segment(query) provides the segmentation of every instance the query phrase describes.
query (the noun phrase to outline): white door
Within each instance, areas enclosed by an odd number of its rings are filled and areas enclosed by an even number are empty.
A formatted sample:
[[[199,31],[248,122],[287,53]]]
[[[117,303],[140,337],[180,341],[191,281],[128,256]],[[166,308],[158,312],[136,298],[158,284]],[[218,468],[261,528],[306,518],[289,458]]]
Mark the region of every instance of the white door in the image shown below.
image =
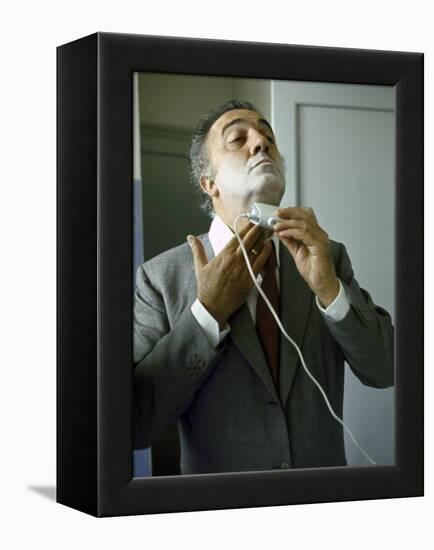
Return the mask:
[[[385,308],[394,316],[394,205],[395,201],[394,180],[394,87],[272,81],[272,120],[280,150],[285,157],[287,168],[287,187],[282,205],[310,206],[314,209],[319,222],[332,239],[345,243],[352,262],[355,275],[361,287],[369,291],[375,303]],[[363,386],[347,367],[345,383],[344,419],[361,445],[378,464],[394,464],[394,388],[374,389]],[[346,436],[346,448],[348,464],[367,464],[366,460]]]

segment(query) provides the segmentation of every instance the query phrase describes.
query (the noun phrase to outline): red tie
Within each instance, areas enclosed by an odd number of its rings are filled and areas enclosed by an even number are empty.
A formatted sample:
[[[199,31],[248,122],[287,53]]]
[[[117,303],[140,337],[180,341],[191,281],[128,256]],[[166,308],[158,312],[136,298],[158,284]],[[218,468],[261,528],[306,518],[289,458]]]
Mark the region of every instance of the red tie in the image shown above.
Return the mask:
[[[273,316],[261,295],[258,298],[256,314],[256,328],[276,387],[278,383],[279,365],[279,356],[280,330]],[[279,292],[276,279],[275,271],[277,264],[275,248],[273,243],[272,250],[266,263],[264,268],[262,285],[261,287],[277,314],[279,316]]]

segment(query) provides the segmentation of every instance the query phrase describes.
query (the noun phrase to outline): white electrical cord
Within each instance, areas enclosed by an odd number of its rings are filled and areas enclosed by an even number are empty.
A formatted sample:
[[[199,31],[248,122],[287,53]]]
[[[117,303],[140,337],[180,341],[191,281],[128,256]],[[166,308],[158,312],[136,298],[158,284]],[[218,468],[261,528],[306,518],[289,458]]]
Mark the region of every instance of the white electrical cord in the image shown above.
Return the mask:
[[[354,444],[372,465],[377,464],[359,444],[350,430],[339,416],[334,412],[326,395],[323,389],[319,383],[310,372],[307,367],[301,352],[297,344],[286,332],[281,323],[279,318],[265,294],[257,282],[256,278],[251,266],[248,254],[237,230],[237,224],[240,218],[249,218],[248,213],[242,213],[235,218],[234,225],[234,231],[240,245],[248,269],[254,283],[258,291],[264,300],[271,312],[284,336],[289,340],[296,350],[299,356],[304,369],[310,378],[318,388],[324,399],[331,415],[340,423],[347,432]]]

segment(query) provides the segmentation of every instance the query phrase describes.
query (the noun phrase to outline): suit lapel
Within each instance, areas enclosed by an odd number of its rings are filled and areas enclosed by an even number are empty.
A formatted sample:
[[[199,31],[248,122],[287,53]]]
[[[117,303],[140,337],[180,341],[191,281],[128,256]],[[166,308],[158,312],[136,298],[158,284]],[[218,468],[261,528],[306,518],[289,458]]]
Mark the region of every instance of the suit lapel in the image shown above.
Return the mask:
[[[280,315],[283,326],[288,334],[301,349],[303,342],[312,296],[312,292],[299,274],[292,257],[283,244],[280,244]],[[281,333],[280,348],[280,362],[279,391],[282,405],[284,406],[288,398],[297,368],[300,362],[299,356],[293,345]]]
[[[231,328],[230,333],[230,337],[236,346],[255,371],[272,394],[276,400],[280,400],[276,389],[258,336],[247,306],[245,302],[227,321]],[[215,255],[207,233],[203,238],[203,244],[209,260],[213,258]]]
[[[246,304],[243,304],[231,317],[228,322],[231,328],[230,335],[234,343],[253,368],[277,401],[279,401],[279,397],[274,383],[255,327]]]

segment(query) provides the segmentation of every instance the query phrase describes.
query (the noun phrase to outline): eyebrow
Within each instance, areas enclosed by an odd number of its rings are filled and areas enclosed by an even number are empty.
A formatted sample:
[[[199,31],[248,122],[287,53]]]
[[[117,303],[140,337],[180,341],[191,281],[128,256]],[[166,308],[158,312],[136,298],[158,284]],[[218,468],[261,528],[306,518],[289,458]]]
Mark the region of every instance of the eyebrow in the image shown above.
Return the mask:
[[[246,122],[246,120],[241,118],[237,118],[230,121],[223,126],[221,134],[223,136],[226,130],[231,126],[238,123],[242,122]],[[258,122],[260,122],[266,125],[271,131],[274,134],[272,127],[266,119],[258,119]]]

